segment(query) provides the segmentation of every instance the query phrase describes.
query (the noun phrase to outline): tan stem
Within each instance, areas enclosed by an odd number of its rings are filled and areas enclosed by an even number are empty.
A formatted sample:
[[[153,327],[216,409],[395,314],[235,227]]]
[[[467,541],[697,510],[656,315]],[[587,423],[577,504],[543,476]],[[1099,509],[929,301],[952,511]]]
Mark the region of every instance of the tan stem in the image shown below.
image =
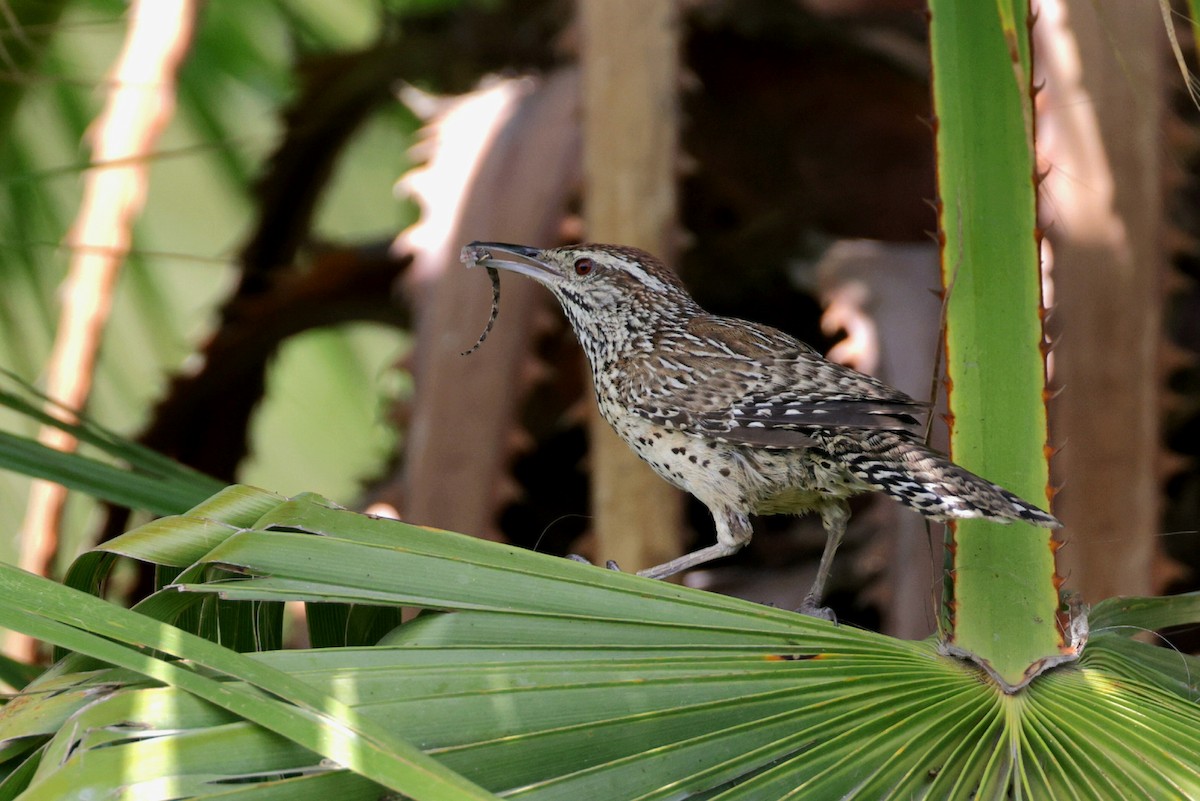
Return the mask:
[[[59,403],[47,408],[48,413],[69,423],[77,418],[69,410],[81,410],[87,403],[103,333],[120,269],[130,245],[133,224],[142,208],[147,190],[149,165],[157,140],[171,118],[175,104],[175,74],[189,44],[196,13],[196,0],[134,0],[129,11],[130,22],[125,44],[106,84],[108,92],[103,110],[88,132],[92,145],[91,166],[85,171],[82,201],[67,241],[73,253],[62,291],[62,308],[56,337],[47,368],[46,393]],[[21,567],[44,576],[51,572],[58,550],[58,530],[67,493],[63,486],[39,480],[32,485],[21,535]],[[77,449],[75,437],[49,425],[39,432],[39,442],[68,453]],[[13,648],[27,659],[36,656],[34,643],[27,641]]]
[[[640,247],[673,262],[677,220],[675,168],[678,146],[679,27],[675,0],[579,0],[584,83],[585,217],[590,240]],[[617,561],[623,569],[636,570],[663,562],[681,553],[682,499],[678,492],[651,472],[596,414],[592,417],[590,455],[597,559]]]

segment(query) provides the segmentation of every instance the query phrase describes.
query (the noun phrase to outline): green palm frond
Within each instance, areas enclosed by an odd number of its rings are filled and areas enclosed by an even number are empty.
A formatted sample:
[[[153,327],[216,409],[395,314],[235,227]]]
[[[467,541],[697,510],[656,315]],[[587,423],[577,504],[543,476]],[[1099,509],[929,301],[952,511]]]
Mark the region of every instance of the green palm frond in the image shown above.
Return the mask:
[[[1019,694],[1005,694],[975,666],[939,654],[936,642],[906,642],[763,606],[339,509],[311,495],[291,500],[234,487],[187,515],[157,522],[110,542],[107,551],[186,567],[182,584],[166,588],[140,608],[175,615],[158,597],[240,606],[289,600],[433,610],[396,629],[378,646],[237,654],[137,612],[109,609],[101,626],[90,612],[103,601],[9,569],[0,574],[0,624],[46,638],[120,668],[105,671],[75,655],[33,685],[0,716],[0,741],[16,750],[10,762],[38,761],[37,771],[13,774],[29,798],[49,798],[66,786],[86,786],[100,793],[132,782],[144,799],[298,792],[367,797],[381,785],[417,798],[447,797],[349,758],[340,750],[359,740],[312,736],[319,721],[407,754],[418,748],[446,769],[498,795],[520,798],[1128,798],[1191,797],[1200,794],[1200,716],[1191,687],[1152,680],[1121,665],[1127,637],[1099,632],[1080,662],[1050,670]]]

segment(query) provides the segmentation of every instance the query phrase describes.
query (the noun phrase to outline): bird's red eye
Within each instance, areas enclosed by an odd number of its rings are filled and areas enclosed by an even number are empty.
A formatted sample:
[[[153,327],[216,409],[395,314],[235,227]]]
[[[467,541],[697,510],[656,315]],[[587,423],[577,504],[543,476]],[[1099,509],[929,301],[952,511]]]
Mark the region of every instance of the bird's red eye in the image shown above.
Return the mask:
[[[593,272],[596,266],[594,261],[589,258],[580,258],[574,264],[574,268],[577,275],[581,276],[585,276]]]

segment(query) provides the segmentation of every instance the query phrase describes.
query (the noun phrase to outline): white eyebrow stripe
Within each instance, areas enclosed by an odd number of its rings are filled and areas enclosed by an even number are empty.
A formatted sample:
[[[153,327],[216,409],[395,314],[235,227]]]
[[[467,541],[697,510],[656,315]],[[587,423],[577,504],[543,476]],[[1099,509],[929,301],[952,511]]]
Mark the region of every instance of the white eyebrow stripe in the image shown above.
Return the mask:
[[[639,266],[626,262],[621,265],[618,269],[623,269],[633,276],[643,284],[658,291],[665,291],[668,287],[659,279],[651,275]]]

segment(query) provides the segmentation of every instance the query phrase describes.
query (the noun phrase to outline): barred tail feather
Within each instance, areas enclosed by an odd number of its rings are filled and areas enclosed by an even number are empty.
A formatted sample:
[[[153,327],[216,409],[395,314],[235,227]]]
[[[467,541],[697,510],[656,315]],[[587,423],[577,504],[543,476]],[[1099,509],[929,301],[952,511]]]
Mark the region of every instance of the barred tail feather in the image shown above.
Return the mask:
[[[893,432],[873,432],[869,437],[834,436],[821,444],[839,456],[850,473],[858,479],[933,520],[981,518],[1004,523],[1020,520],[1045,528],[1059,528],[1062,524],[1058,519],[1007,490],[957,465],[941,454],[901,434]]]

